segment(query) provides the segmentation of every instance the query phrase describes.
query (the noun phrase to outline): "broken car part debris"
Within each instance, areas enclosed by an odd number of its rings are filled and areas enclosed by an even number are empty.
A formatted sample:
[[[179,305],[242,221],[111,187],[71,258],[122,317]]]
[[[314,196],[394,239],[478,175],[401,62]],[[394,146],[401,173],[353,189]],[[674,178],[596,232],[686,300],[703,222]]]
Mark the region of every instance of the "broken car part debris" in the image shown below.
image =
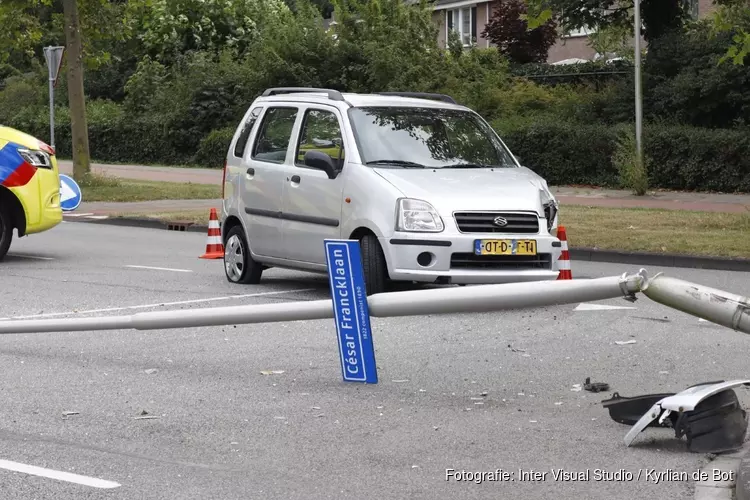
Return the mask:
[[[590,378],[586,378],[584,385],[584,389],[590,392],[604,392],[609,390],[609,384],[601,382],[596,382],[592,383]]]
[[[743,385],[750,385],[750,380],[734,380],[730,381],[709,382],[696,385],[676,394],[656,394],[625,398],[615,393],[611,399],[602,401],[603,406],[608,408],[611,418],[617,422],[633,426],[624,439],[626,446],[630,446],[637,436],[648,427],[673,427],[677,439],[686,437],[688,450],[697,453],[721,453],[738,449],[743,445],[747,427],[746,412],[741,407],[736,394],[731,388]],[[638,414],[642,415],[636,420]]]

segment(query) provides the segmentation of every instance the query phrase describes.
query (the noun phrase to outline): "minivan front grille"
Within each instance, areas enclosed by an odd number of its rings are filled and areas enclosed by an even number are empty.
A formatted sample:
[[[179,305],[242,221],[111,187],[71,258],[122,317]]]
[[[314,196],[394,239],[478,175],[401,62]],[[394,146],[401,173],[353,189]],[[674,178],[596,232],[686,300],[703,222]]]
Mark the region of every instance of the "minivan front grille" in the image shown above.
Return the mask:
[[[525,234],[535,234],[539,233],[539,219],[537,214],[531,213],[489,212],[455,212],[454,217],[459,231],[463,233],[502,233]],[[505,225],[499,224],[494,221],[502,223],[504,219]]]
[[[496,270],[552,270],[552,255],[543,253],[533,256],[511,255],[478,255],[471,253],[453,253],[451,257],[451,269],[473,269]]]

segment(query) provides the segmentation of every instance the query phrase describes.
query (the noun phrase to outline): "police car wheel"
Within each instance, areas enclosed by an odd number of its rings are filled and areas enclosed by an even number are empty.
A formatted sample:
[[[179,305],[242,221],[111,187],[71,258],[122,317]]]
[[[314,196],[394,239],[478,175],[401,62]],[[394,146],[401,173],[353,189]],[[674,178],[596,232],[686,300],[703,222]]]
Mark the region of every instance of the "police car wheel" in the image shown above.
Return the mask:
[[[242,226],[235,226],[228,232],[225,244],[224,263],[225,273],[229,282],[240,284],[259,284],[263,269],[261,265],[257,263],[252,259]]]
[[[368,296],[380,293],[386,292],[389,282],[389,277],[385,258],[381,247],[376,236],[367,233],[360,241],[366,291]]]
[[[0,208],[0,260],[2,260],[6,255],[9,249],[13,235],[13,227],[10,214],[7,210]]]

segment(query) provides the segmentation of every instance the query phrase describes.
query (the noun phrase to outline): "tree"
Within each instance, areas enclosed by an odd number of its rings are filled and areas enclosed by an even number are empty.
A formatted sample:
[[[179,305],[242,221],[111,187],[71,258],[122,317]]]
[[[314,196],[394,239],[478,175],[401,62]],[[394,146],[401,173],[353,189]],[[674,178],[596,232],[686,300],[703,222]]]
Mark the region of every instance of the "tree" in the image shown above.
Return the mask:
[[[169,63],[179,56],[191,52],[205,51],[217,54],[226,49],[234,49],[240,57],[258,37],[260,26],[269,20],[289,12],[289,7],[281,0],[235,0],[231,1],[177,0],[130,0],[131,29],[138,32],[138,38],[147,54],[160,62]]]
[[[506,55],[510,61],[522,64],[533,62],[545,62],[550,48],[554,44],[557,37],[556,24],[553,20],[549,20],[534,29],[528,29],[528,24],[525,18],[528,9],[522,0],[501,0],[496,6],[494,12],[481,35],[492,42],[502,54]]]
[[[59,44],[64,36],[66,49],[66,67],[71,124],[72,145],[75,179],[81,182],[90,171],[90,162],[84,91],[83,72],[85,63],[94,66],[107,62],[109,55],[106,49],[109,41],[125,38],[127,31],[127,23],[122,21],[123,2],[104,0],[3,0],[0,4],[0,29],[15,36],[0,37],[0,62],[14,59],[27,61],[41,57],[42,47],[50,43]]]
[[[529,10],[529,25],[533,28],[553,17],[565,31],[595,27],[599,29],[614,26],[624,27],[632,29],[634,23],[633,14],[634,0],[526,0]],[[672,30],[680,28],[688,17],[686,0],[640,0],[641,15],[644,27],[643,36],[648,41],[655,39]]]
[[[750,1],[746,0],[714,0],[719,6],[713,17],[713,32],[715,36],[728,33],[732,35],[732,43],[728,46],[727,51],[720,63],[730,60],[736,65],[744,65],[744,60],[750,52]]]
[[[63,0],[67,61],[67,73],[68,95],[71,123],[72,149],[74,170],[73,175],[77,181],[83,180],[90,171],[90,157],[84,91],[83,66],[83,53],[81,31],[78,13],[77,0]]]

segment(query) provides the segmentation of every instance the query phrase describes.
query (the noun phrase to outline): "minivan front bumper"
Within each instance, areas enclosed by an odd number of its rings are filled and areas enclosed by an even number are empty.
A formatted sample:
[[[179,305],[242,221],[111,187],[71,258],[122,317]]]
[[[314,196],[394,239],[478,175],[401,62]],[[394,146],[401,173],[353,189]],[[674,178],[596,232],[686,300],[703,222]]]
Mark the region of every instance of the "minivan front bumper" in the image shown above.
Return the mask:
[[[532,281],[555,280],[559,274],[558,263],[561,253],[561,241],[552,235],[503,235],[501,239],[532,239],[537,241],[537,255],[533,256],[510,255],[506,256],[482,256],[474,255],[475,241],[479,239],[498,239],[498,234],[460,234],[446,235],[402,233],[396,233],[391,237],[378,239],[384,251],[391,279],[397,281],[411,281],[428,283],[459,284],[490,284]]]

